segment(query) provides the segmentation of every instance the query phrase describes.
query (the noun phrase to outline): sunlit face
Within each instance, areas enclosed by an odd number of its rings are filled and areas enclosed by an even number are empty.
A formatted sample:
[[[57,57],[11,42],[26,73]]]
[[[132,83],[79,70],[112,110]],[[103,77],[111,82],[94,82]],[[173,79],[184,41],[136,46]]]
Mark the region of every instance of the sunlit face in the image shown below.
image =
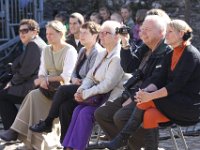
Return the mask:
[[[22,42],[22,43],[26,45],[32,38],[36,35],[37,31],[31,31],[28,27],[28,25],[21,25],[19,28],[19,35],[20,39]]]
[[[78,34],[80,32],[81,24],[79,23],[77,18],[70,18],[69,21],[69,29],[71,34]]]
[[[92,43],[90,42],[96,41],[97,35],[98,34],[92,34],[89,29],[85,29],[81,28],[80,30],[79,39],[82,45],[87,46],[85,45]]]
[[[179,32],[170,26],[168,24],[166,34],[166,38],[165,39],[167,44],[171,45],[173,47],[177,46],[178,45],[179,45],[182,40],[182,36],[181,32]]]
[[[114,36],[108,28],[102,28],[100,33],[99,34],[100,42],[104,47],[108,47],[107,46],[111,44],[109,43],[112,43],[114,39],[114,37],[112,36]]]
[[[47,27],[46,30],[46,37],[48,41],[48,43],[52,45],[56,44],[60,41],[62,37],[62,33],[57,31],[51,27]]]
[[[161,36],[161,31],[157,28],[155,27],[155,23],[151,22],[153,21],[145,20],[147,21],[144,21],[140,29],[140,33],[139,34],[141,38],[145,44],[150,45]]]

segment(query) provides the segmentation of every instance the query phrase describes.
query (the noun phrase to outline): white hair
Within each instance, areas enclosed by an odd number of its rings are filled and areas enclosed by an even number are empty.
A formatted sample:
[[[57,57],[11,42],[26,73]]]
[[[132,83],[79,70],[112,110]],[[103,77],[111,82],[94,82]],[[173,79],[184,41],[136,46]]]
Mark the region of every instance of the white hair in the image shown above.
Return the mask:
[[[117,26],[118,28],[122,26],[121,25],[119,22],[111,20],[107,20],[109,21],[105,21],[102,25],[101,28],[108,28],[112,34],[115,34]]]
[[[154,26],[155,24],[155,28],[156,28],[162,32],[165,37],[167,25],[167,22],[164,20],[165,19],[157,15],[149,15],[145,17],[145,21],[148,21],[153,22]]]

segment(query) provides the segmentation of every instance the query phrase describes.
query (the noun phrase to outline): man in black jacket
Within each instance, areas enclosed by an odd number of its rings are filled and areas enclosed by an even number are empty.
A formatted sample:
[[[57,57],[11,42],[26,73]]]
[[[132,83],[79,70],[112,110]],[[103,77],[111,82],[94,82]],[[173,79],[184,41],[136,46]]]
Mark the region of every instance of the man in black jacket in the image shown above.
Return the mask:
[[[121,64],[125,72],[131,73],[133,70],[133,77],[127,81],[125,88],[126,89],[122,96],[118,98],[112,102],[108,102],[103,106],[96,110],[95,115],[96,120],[99,124],[107,136],[111,139],[113,139],[125,125],[134,109],[136,104],[134,101],[134,95],[137,90],[144,87],[150,83],[151,77],[159,71],[161,67],[161,62],[163,58],[171,49],[164,43],[164,39],[166,30],[166,23],[161,17],[154,15],[146,17],[141,29],[141,37],[144,43],[143,45],[134,52],[131,52],[131,47],[130,47],[127,39],[122,36]],[[129,145],[131,149],[140,149],[144,144],[143,138],[144,136],[144,130],[141,128],[133,135],[129,141],[130,143]],[[105,144],[99,143],[96,148],[101,148],[105,147]]]
[[[76,13],[72,13],[69,18],[69,31],[70,33],[67,37],[66,41],[67,43],[72,45],[77,51],[78,53],[79,51],[83,46],[80,42],[79,39],[79,35],[81,26],[84,24],[84,18],[80,13],[74,12]]]

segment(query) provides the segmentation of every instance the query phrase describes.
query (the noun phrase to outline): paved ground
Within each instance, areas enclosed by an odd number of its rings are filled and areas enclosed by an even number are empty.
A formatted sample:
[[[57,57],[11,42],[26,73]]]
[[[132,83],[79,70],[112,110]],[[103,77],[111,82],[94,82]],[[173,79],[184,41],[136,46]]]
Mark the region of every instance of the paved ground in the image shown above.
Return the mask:
[[[187,128],[182,128],[185,132],[186,133],[192,133],[190,134],[194,135],[194,130],[197,135],[196,136],[185,136],[185,138],[187,142],[189,149],[190,150],[200,150],[200,123],[195,126],[194,126]],[[169,138],[169,134],[168,130],[164,129],[161,129],[160,132],[160,139],[161,139],[159,143],[159,147],[165,150],[175,150],[174,145],[173,146],[171,138]],[[6,143],[2,141],[0,141],[0,150],[28,150],[25,148],[23,148],[24,145],[18,141],[19,142],[11,143]],[[179,138],[177,138],[178,143],[179,147],[179,150],[184,150],[183,144],[181,143]],[[0,134],[2,131],[2,130],[0,130]],[[1,125],[0,128],[1,129]]]

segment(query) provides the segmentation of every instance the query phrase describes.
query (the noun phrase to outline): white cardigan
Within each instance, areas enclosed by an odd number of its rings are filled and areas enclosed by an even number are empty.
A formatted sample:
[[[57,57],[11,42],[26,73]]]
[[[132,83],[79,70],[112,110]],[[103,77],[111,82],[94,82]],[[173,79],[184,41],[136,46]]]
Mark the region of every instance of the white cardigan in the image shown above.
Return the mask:
[[[106,51],[103,51],[99,53],[96,59],[95,63],[93,67],[88,73],[82,84],[77,91],[82,90],[83,95],[83,99],[86,99],[94,95],[106,93],[110,91],[112,91],[108,100],[111,101],[120,96],[123,90],[123,82],[127,80],[129,76],[125,74],[120,64],[120,51],[121,47],[118,43],[113,50],[108,54],[100,66],[97,70],[94,76],[93,77],[93,73],[95,69],[106,55]]]

